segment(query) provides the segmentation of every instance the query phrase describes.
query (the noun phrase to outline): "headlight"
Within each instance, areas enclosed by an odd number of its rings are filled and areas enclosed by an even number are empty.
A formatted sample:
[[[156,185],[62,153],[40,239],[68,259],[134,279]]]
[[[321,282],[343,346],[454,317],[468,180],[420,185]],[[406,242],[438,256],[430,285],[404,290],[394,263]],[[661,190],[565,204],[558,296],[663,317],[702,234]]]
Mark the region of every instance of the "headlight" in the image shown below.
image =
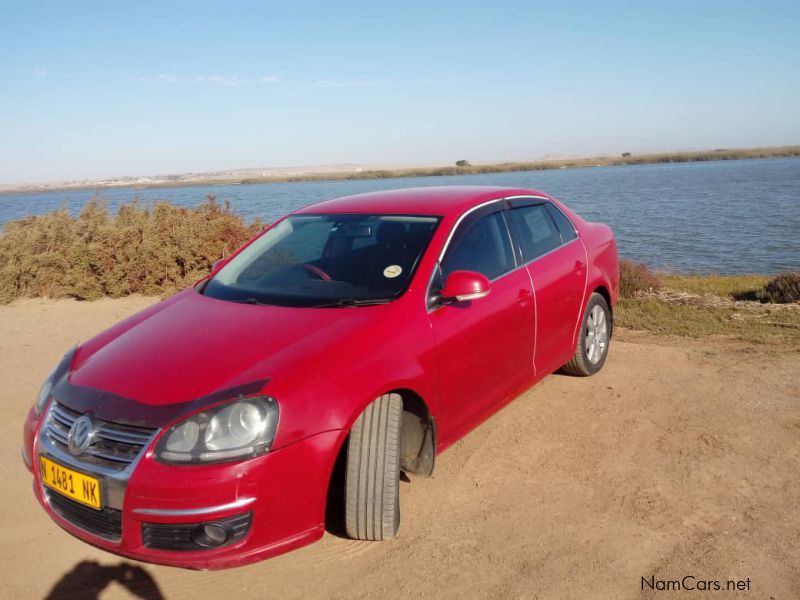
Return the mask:
[[[170,428],[162,437],[156,449],[156,457],[163,462],[185,464],[219,462],[253,457],[268,452],[275,437],[279,414],[278,402],[269,397],[256,397],[241,400],[196,414]]]
[[[39,391],[34,407],[34,411],[37,416],[41,415],[49,400],[53,389],[55,385],[68,371],[75,351],[77,346],[68,351],[61,360],[46,378]]]

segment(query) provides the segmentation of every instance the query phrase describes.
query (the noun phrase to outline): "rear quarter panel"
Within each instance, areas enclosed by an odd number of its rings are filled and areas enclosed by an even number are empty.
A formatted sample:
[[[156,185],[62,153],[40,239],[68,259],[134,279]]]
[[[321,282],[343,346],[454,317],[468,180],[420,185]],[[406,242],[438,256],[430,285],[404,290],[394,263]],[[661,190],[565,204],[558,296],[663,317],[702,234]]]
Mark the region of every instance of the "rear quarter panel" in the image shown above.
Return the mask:
[[[619,279],[620,275],[618,253],[614,235],[609,226],[601,223],[586,223],[581,236],[586,247],[588,258],[589,271],[587,291],[591,292],[601,286],[605,288],[609,293],[612,309],[616,304],[619,297]]]
[[[582,318],[592,292],[603,287],[608,293],[612,314],[619,298],[619,261],[615,237],[610,227],[606,224],[587,221],[578,215],[558,200],[552,199],[555,204],[568,216],[575,226],[579,237],[586,251],[587,265],[587,273],[586,288],[579,323]],[[580,326],[575,331],[573,342],[573,349],[576,347]]]
[[[608,290],[611,301],[612,308],[616,305],[619,295],[619,262],[617,248],[614,233],[607,224],[587,221],[575,213],[567,206],[558,200],[551,198],[554,203],[568,216],[574,225],[586,249],[588,262],[587,295],[587,303],[589,294],[598,287],[602,286]]]

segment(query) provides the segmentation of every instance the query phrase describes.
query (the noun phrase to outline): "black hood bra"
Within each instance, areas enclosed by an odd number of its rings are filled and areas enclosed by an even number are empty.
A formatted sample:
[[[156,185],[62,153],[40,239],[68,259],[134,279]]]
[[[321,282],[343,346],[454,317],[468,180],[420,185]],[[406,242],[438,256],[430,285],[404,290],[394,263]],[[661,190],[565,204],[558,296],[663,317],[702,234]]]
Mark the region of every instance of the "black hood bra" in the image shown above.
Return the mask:
[[[105,421],[139,427],[160,428],[179,420],[183,417],[207,407],[224,401],[254,396],[260,392],[269,381],[268,378],[254,381],[208,394],[191,400],[162,405],[150,405],[110,392],[89,387],[72,385],[68,380],[68,366],[61,372],[52,392],[52,396],[54,400],[75,411],[89,414]]]

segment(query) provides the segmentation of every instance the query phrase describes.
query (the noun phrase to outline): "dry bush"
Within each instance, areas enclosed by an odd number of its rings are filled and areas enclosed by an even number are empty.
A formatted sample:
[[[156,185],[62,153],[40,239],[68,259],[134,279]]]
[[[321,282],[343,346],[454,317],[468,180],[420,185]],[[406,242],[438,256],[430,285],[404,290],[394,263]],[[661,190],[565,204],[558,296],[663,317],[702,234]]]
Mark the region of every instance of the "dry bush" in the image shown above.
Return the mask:
[[[661,288],[661,283],[659,280],[644,263],[636,263],[626,260],[620,260],[620,296],[624,298],[631,298],[635,297],[637,292],[653,291]]]
[[[763,302],[776,303],[787,303],[800,302],[800,272],[786,272],[777,276],[766,284],[763,289],[757,292],[757,298]]]
[[[7,223],[0,239],[0,303],[7,303],[18,297],[73,297],[79,299],[92,299],[104,296],[118,297],[136,293],[154,295],[172,293],[205,276],[214,261],[232,252],[262,228],[261,222],[247,224],[231,211],[229,203],[220,206],[210,194],[204,203],[195,208],[176,207],[164,201],[149,209],[135,200],[120,207],[116,215],[110,215],[105,202],[93,198],[76,217],[71,217],[64,208],[42,216],[31,216]]]

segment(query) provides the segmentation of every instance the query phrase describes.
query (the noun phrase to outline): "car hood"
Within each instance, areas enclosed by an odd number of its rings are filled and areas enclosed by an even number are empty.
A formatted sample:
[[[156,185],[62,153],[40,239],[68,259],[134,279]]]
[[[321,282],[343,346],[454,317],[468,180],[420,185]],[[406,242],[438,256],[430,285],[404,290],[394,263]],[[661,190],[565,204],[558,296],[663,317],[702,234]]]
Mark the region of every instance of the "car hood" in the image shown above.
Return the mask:
[[[260,387],[274,374],[322,359],[334,343],[363,331],[384,306],[321,309],[250,305],[209,298],[189,289],[118,325],[78,349],[67,384],[71,387],[91,388],[149,406],[172,405],[215,396],[224,391]]]

